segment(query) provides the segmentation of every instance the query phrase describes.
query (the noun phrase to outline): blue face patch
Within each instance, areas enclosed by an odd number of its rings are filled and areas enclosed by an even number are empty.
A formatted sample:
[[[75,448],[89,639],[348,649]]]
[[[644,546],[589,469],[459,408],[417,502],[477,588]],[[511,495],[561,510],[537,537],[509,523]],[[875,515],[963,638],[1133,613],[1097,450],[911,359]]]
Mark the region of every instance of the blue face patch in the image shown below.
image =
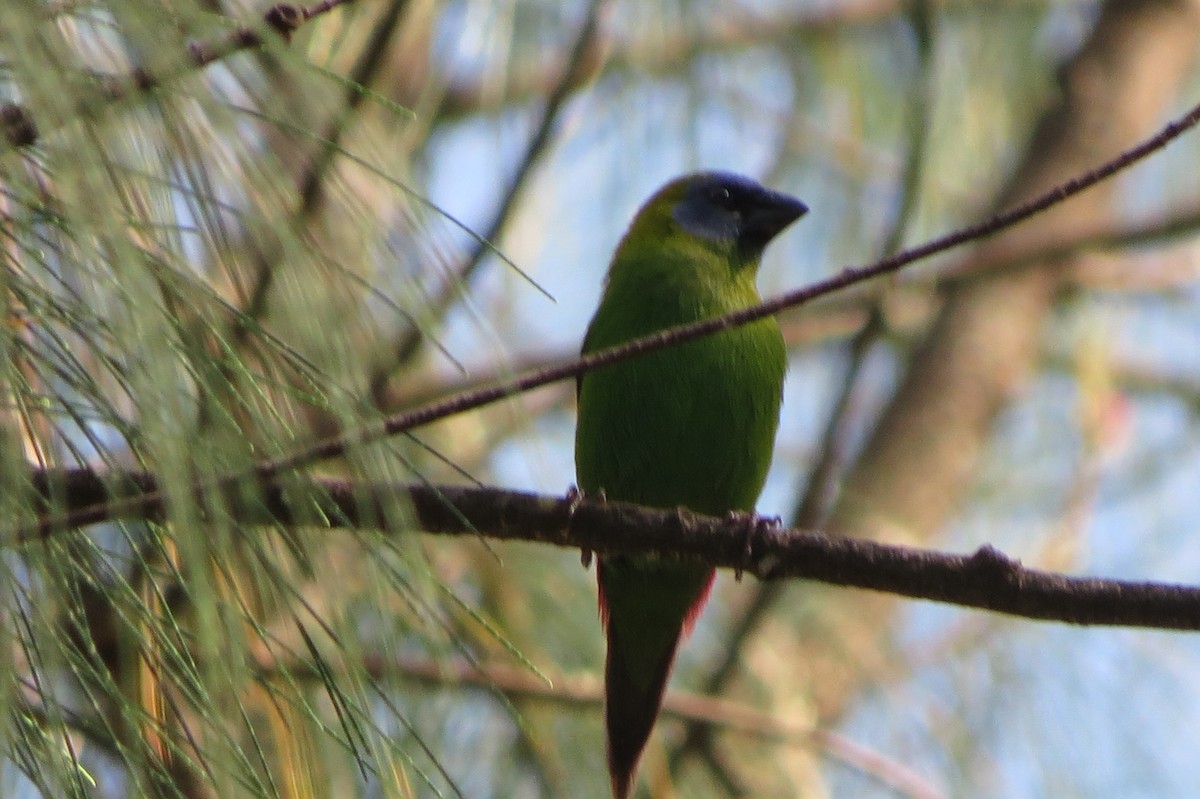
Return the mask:
[[[747,198],[763,191],[762,187],[746,178],[728,173],[708,173],[696,179],[688,188],[683,198],[677,202],[672,210],[672,217],[686,232],[709,241],[734,241],[740,236],[742,220],[742,209]]]
[[[773,191],[746,177],[726,172],[706,172],[692,177],[683,196],[672,209],[672,217],[687,233],[709,242],[735,246],[742,256],[756,258],[771,239],[808,210],[804,203],[793,197]]]

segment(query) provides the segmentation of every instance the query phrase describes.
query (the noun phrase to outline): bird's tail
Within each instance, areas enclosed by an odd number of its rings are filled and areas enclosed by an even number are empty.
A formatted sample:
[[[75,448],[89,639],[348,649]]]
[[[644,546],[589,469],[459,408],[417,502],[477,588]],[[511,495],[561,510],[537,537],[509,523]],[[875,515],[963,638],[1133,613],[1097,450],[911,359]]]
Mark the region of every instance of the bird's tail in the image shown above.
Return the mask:
[[[682,590],[687,594],[677,613],[662,614],[663,604],[640,608],[637,603],[611,602],[606,571],[601,561],[598,570],[601,610],[607,638],[607,654],[605,672],[606,697],[605,708],[608,760],[614,798],[627,799],[632,787],[637,765],[660,710],[666,685],[680,639],[689,631],[705,602],[715,574],[711,569],[690,576]],[[617,578],[622,593],[628,592],[628,574]],[[661,587],[659,575],[643,575],[642,579],[654,580]]]

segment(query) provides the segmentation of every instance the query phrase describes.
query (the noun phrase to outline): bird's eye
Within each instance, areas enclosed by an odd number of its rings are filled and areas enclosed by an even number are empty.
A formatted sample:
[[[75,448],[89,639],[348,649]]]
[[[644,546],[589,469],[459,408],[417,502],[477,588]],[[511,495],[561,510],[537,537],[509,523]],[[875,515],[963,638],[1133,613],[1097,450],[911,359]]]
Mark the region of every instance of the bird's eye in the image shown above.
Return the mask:
[[[732,207],[732,198],[729,189],[725,188],[714,188],[710,195],[713,203],[723,208],[728,209]]]

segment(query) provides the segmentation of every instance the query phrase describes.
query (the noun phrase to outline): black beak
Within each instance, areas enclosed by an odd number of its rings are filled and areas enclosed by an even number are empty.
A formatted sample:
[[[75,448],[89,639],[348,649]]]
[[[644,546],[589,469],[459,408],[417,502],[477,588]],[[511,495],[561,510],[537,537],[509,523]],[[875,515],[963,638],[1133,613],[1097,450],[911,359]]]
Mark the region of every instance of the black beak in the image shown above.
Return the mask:
[[[744,211],[739,237],[739,243],[744,249],[761,251],[771,240],[796,220],[808,212],[808,206],[798,199],[778,192],[763,190]]]

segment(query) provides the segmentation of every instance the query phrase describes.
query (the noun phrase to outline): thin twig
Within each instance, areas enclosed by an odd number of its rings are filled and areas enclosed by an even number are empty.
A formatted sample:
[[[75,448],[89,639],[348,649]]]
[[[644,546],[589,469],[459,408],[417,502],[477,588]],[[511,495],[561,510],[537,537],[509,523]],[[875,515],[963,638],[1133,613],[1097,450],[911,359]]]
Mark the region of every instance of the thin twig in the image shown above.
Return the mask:
[[[340,152],[341,138],[362,102],[369,94],[363,87],[368,86],[383,63],[386,50],[408,0],[391,0],[388,8],[372,30],[371,36],[347,78],[347,90],[343,106],[317,141],[318,149],[299,183],[300,204],[290,225],[293,230],[304,230],[307,219],[314,215],[320,203],[323,180]],[[242,343],[250,332],[257,328],[256,322],[264,313],[277,270],[282,248],[276,245],[271,253],[258,253],[255,279],[243,314],[239,315],[233,336],[236,343]]]
[[[75,112],[82,118],[93,117],[103,108],[137,94],[146,93],[239,52],[261,46],[267,42],[263,29],[272,31],[286,41],[306,22],[354,0],[325,0],[307,8],[281,3],[272,6],[263,16],[260,26],[239,26],[225,33],[221,38],[206,42],[190,43],[185,59],[170,69],[156,73],[146,68],[134,68],[124,75],[103,80],[94,95],[80,100],[75,107]],[[31,111],[23,105],[9,103],[0,106],[0,157],[8,150],[33,146],[44,135]]]
[[[561,364],[434,402],[319,442],[286,456],[261,462],[245,471],[194,481],[193,491],[229,490],[248,478],[266,482],[277,475],[345,454],[349,449],[367,444],[564,379],[573,378],[590,371],[655,350],[662,349],[753,322],[866,281],[897,272],[909,264],[996,233],[1025,220],[1088,189],[1166,146],[1200,121],[1200,103],[1153,136],[1098,167],[1068,180],[1031,200],[983,221],[865,266],[844,268],[839,274],[740,311],[665,330]],[[18,537],[35,538],[54,530],[92,524],[133,512],[144,514],[162,509],[166,496],[156,491],[40,519],[34,525],[18,527]]]
[[[534,169],[548,150],[564,104],[588,70],[590,53],[594,50],[606,9],[611,5],[610,0],[591,0],[586,16],[573,44],[568,58],[557,81],[547,97],[541,116],[486,230],[476,239],[473,249],[454,275],[446,280],[437,296],[429,302],[431,318],[441,317],[469,283],[487,254],[495,250],[495,243],[505,228]],[[417,351],[423,337],[421,329],[415,324],[409,326],[395,346],[388,363],[380,367],[369,381],[371,395],[376,398],[382,395],[388,380],[398,367],[408,362]]]
[[[914,799],[936,799],[943,795],[906,765],[835,732],[798,723],[744,704],[684,691],[671,691],[663,701],[663,716],[694,724],[713,727],[770,742],[811,747],[898,792]],[[496,663],[477,666],[462,662],[445,662],[409,657],[396,658],[369,653],[362,660],[363,670],[374,680],[400,679],[438,688],[476,688],[502,694],[510,700],[534,700],[590,710],[604,703],[603,687],[599,680],[592,676],[556,678],[552,683],[531,674],[529,670]],[[321,678],[319,669],[306,662],[281,662],[266,655],[258,655],[256,667],[263,677],[270,679],[281,677],[298,680]]]
[[[822,526],[830,513],[847,460],[851,428],[864,386],[862,376],[865,363],[885,329],[884,304],[891,281],[873,296],[867,320],[849,343],[845,377],[820,442],[817,458],[791,517],[793,527],[814,528]],[[898,209],[880,245],[881,254],[888,257],[900,250],[917,209],[925,170],[928,134],[932,112],[935,72],[933,68],[934,34],[928,0],[915,0],[907,14],[914,34],[919,68],[907,117],[907,160],[901,181],[902,195]],[[773,581],[755,585],[731,626],[719,660],[704,683],[704,694],[721,696],[735,675],[744,648],[785,593],[788,583]],[[711,737],[711,726],[690,725],[681,743],[668,756],[673,770],[691,753],[703,752],[708,760],[715,745]]]

